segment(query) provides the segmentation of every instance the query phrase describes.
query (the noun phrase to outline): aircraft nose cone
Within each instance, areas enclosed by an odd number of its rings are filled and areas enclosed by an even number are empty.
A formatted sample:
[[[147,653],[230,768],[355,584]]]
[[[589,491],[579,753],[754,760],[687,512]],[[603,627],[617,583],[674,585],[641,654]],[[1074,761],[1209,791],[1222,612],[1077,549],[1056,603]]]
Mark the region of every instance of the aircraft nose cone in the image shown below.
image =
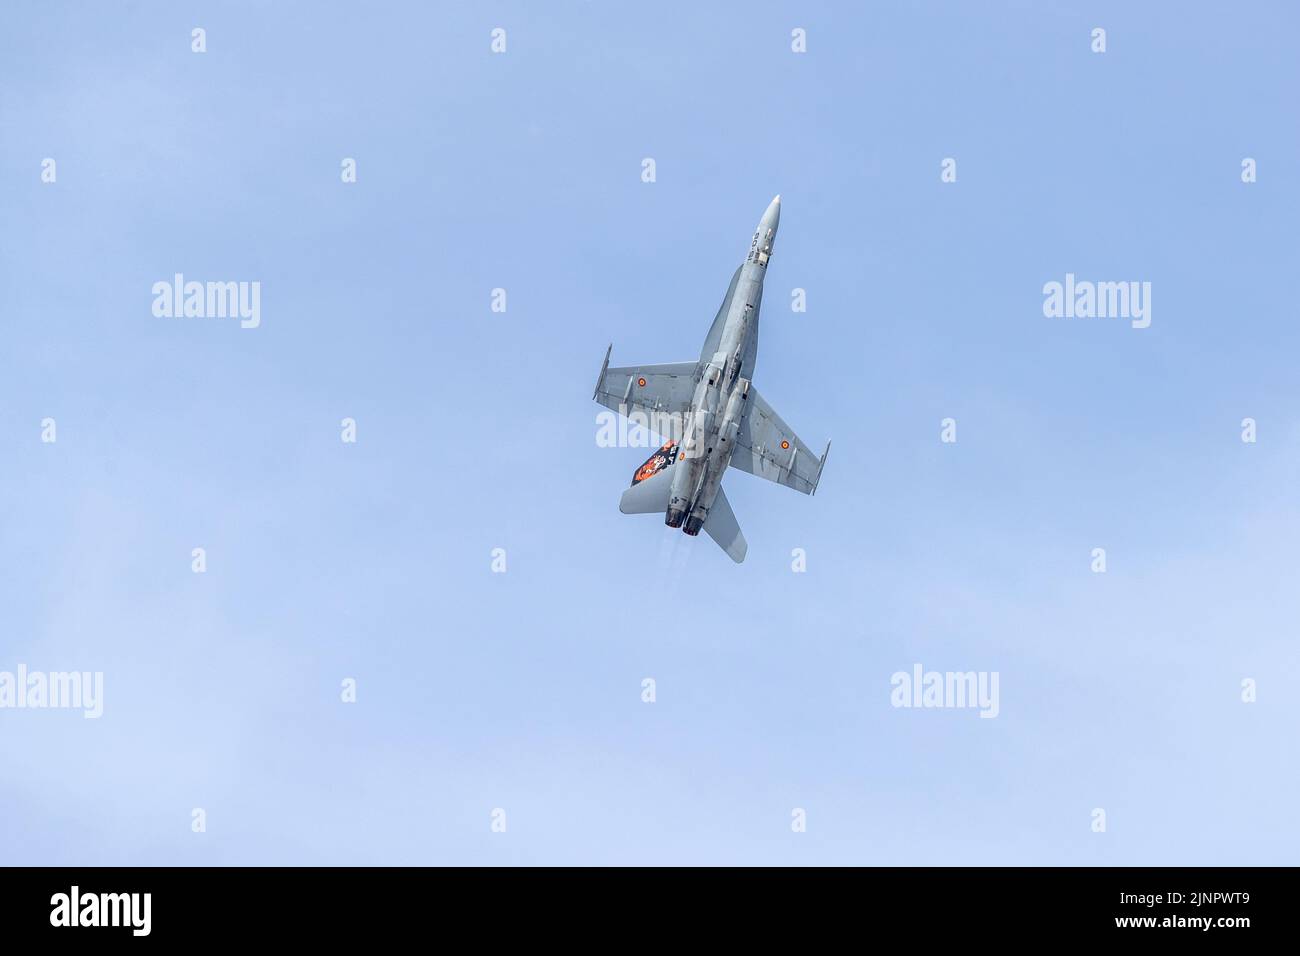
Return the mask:
[[[779,194],[773,198],[764,214],[763,220],[766,225],[774,230],[778,227],[780,218],[781,198]]]

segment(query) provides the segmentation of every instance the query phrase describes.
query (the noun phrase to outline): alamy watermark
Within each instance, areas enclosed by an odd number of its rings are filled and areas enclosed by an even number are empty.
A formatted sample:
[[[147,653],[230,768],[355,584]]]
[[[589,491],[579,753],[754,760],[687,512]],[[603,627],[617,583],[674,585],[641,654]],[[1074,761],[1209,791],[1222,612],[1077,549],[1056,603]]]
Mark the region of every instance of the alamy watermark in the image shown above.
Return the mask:
[[[81,709],[85,719],[98,719],[103,714],[103,672],[53,672],[29,671],[25,664],[18,664],[16,672],[0,671],[0,709]]]
[[[151,892],[98,893],[82,892],[78,885],[72,885],[68,893],[55,893],[50,900],[51,910],[49,921],[52,927],[128,927],[136,937],[148,936],[151,931]]]
[[[980,718],[996,718],[1000,712],[999,693],[999,672],[949,672],[925,671],[921,663],[915,663],[911,672],[897,671],[891,677],[891,705],[896,708],[952,709],[978,709]]]
[[[261,281],[210,281],[206,282],[186,281],[182,273],[176,273],[171,281],[161,280],[154,283],[151,290],[154,296],[152,312],[156,318],[239,318],[241,328],[249,329],[260,327],[260,319]]]
[[[1131,319],[1131,327],[1138,329],[1148,328],[1151,323],[1151,281],[1096,282],[1076,279],[1074,273],[1067,273],[1064,282],[1048,281],[1042,289],[1044,295],[1043,314],[1049,318],[1108,318]]]
[[[596,447],[645,448],[658,445],[664,441],[683,442],[687,416],[677,412],[647,411],[621,404],[618,412],[606,410],[596,413]],[[653,436],[660,436],[657,442]]]

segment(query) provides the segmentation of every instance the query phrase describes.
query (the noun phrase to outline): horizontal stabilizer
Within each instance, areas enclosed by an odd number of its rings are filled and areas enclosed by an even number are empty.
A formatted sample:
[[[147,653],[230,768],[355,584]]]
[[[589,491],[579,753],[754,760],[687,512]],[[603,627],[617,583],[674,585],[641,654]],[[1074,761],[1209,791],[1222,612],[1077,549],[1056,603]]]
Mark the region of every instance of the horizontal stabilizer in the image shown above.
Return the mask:
[[[620,511],[625,514],[637,514],[662,513],[666,512],[670,497],[672,485],[672,469],[664,468],[651,476],[634,484],[623,493],[620,502]]]
[[[720,487],[703,527],[704,531],[737,563],[743,562],[747,552],[747,545],[724,490]]]

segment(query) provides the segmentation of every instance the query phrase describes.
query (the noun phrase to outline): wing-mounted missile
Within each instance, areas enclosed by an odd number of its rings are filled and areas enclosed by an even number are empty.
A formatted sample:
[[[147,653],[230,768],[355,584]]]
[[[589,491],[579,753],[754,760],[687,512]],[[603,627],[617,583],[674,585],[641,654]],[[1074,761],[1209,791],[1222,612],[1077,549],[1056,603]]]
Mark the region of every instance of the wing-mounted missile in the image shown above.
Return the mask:
[[[821,475],[828,456],[832,441],[828,440],[827,445],[820,459],[811,494],[815,495],[817,488],[819,484]]]
[[[597,399],[604,385],[605,377],[609,364],[610,356],[612,352],[612,341],[607,349],[607,352],[603,362],[601,372],[593,394],[593,399]]]

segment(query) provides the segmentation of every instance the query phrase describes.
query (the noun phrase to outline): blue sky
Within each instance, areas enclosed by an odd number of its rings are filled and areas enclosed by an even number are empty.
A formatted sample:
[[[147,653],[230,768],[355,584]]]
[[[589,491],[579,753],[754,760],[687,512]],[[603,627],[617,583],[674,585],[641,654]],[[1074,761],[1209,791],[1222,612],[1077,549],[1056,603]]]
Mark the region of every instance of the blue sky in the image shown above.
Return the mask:
[[[0,15],[0,272],[6,327],[0,366],[1,669],[103,671],[105,712],[0,709],[0,863],[812,864],[1275,864],[1296,862],[1300,482],[1296,313],[1298,13],[1288,4],[1005,4],[564,4],[9,4]],[[750,549],[738,567],[711,544],[616,510],[642,449],[598,448],[592,390],[607,343],[615,365],[692,360],[768,199],[783,194],[781,233],[767,279],[756,387],[811,446],[835,443],[815,499],[736,472],[725,483]],[[261,325],[153,317],[151,284],[180,272],[193,279],[261,282]],[[1042,287],[1070,272],[1088,280],[1152,282],[1152,324],[1045,318]],[[1000,714],[892,708],[890,675],[914,666],[1000,674]],[[342,158],[357,159],[358,182],[340,182]],[[1242,158],[1258,161],[1258,183],[1241,182]],[[207,29],[207,53],[191,53],[192,28]],[[207,549],[207,573],[191,573],[192,548]],[[507,573],[491,573],[491,549],[506,548]],[[939,182],[943,158],[957,159],[957,182]],[[357,420],[357,443],[340,441],[342,418]],[[791,29],[807,30],[807,53],[791,52]],[[807,289],[807,313],[789,309],[793,288]],[[1258,442],[1241,442],[1243,418],[1258,421]]]

